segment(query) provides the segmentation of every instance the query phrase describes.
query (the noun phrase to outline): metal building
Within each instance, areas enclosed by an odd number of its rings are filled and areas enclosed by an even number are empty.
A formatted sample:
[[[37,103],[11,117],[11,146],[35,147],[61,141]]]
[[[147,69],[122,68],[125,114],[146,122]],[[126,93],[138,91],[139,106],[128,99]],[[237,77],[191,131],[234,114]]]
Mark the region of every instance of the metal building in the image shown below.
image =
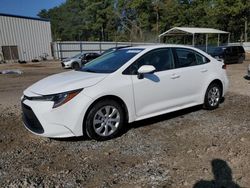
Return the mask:
[[[51,34],[51,28],[50,21],[48,20],[36,18],[20,16],[5,14],[0,13],[0,61],[2,57],[6,61],[14,61],[21,60],[30,61],[34,59],[41,59],[45,57],[48,59],[52,59],[51,48],[52,37]]]

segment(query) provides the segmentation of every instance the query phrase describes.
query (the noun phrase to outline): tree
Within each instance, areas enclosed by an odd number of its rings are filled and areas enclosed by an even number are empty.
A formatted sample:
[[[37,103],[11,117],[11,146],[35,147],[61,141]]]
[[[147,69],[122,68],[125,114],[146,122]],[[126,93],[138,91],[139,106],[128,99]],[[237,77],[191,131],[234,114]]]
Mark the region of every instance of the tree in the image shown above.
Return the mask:
[[[108,40],[115,41],[119,40],[130,41],[155,41],[159,33],[163,32],[175,26],[184,27],[211,27],[231,32],[231,40],[236,41],[243,39],[244,33],[248,27],[247,21],[250,19],[250,0],[101,0],[67,0],[65,3],[48,10],[43,9],[38,14],[39,17],[51,20],[53,39],[56,40],[97,40],[101,41]]]

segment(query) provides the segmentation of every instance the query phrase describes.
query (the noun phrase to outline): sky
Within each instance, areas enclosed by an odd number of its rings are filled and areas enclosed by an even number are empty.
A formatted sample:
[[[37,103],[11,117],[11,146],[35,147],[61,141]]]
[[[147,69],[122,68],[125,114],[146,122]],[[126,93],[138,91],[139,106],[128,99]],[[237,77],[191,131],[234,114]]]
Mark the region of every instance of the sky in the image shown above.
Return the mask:
[[[39,10],[52,8],[61,4],[65,2],[67,0],[0,0],[0,13],[4,13],[9,14],[24,16],[33,17],[38,17],[37,14],[41,11]]]

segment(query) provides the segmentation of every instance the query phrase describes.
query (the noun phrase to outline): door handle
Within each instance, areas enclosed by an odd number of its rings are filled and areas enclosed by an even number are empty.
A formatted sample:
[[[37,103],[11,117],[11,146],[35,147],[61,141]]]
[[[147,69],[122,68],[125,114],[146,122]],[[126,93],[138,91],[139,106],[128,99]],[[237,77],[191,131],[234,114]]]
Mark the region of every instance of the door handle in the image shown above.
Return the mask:
[[[180,77],[180,75],[174,74],[170,77],[173,79],[176,79]]]
[[[209,70],[205,69],[201,69],[201,72],[205,73],[206,72]]]

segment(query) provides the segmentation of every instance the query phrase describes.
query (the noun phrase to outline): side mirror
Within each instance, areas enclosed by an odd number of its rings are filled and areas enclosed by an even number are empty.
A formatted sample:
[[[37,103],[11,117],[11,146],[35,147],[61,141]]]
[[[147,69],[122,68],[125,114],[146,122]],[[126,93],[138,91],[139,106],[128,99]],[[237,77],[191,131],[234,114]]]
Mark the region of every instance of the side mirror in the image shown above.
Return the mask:
[[[144,74],[150,74],[154,73],[156,69],[155,68],[154,66],[150,65],[145,65],[141,66],[138,70],[138,79],[143,79],[144,78]]]

